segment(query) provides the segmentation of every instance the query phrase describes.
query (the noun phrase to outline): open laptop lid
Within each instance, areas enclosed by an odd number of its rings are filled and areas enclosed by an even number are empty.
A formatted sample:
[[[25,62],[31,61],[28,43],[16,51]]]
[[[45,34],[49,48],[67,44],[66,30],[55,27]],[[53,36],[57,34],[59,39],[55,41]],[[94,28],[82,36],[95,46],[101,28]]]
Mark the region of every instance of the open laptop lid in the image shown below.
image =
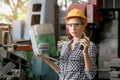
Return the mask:
[[[38,49],[35,37],[34,31],[31,29],[30,28],[29,33],[32,45],[32,48],[34,52],[37,51],[38,51]]]

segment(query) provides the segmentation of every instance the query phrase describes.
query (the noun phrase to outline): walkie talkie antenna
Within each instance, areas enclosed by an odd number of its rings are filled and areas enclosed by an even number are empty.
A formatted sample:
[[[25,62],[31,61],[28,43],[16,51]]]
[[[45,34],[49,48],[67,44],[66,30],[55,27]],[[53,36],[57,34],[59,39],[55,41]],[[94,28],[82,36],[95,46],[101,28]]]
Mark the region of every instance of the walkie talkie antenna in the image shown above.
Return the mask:
[[[89,36],[89,40],[91,38],[93,31],[92,29]]]

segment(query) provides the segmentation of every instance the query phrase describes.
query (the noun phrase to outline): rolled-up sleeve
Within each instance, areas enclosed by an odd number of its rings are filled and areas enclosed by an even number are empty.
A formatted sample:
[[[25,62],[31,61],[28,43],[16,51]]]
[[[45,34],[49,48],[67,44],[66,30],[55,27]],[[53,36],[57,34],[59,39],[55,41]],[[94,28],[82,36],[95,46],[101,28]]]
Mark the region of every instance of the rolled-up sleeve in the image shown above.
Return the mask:
[[[85,73],[87,77],[87,78],[91,80],[92,78],[93,80],[96,75],[97,71],[97,67],[96,63],[97,59],[98,50],[95,44],[93,43],[92,42],[88,50],[90,58],[92,62],[93,66],[90,70],[85,71]]]
[[[85,71],[87,78],[91,80],[92,79],[94,79],[95,75],[96,77],[97,67],[95,65],[93,68],[87,71]]]

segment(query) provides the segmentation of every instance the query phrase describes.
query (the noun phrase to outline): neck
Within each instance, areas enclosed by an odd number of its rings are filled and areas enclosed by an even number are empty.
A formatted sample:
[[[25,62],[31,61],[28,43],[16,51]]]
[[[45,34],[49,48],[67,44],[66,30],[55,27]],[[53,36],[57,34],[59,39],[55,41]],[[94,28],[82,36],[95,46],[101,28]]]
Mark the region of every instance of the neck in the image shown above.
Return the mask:
[[[75,43],[79,42],[82,37],[83,39],[83,35],[82,34],[78,37],[73,37],[73,43]]]

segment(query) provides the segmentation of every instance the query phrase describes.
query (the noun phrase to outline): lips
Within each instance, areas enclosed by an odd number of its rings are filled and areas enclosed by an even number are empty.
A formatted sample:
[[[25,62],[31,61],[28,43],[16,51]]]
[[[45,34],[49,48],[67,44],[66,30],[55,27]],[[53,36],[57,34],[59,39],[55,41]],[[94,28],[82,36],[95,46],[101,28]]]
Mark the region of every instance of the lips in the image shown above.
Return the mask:
[[[77,32],[72,32],[72,34],[77,34]]]

